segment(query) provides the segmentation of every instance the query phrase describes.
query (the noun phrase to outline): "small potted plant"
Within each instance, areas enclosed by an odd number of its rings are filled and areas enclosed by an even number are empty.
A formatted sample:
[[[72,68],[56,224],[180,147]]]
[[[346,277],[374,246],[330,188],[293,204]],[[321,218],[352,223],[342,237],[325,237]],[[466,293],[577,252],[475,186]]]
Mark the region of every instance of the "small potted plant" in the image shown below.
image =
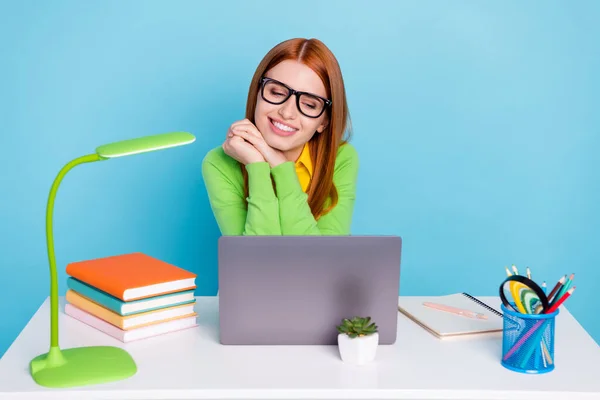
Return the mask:
[[[351,319],[343,319],[341,324],[337,326],[338,333],[338,346],[341,358],[345,362],[360,365],[368,363],[374,360],[379,342],[379,336],[378,329],[375,323],[371,321],[371,317],[360,317],[356,316]]]

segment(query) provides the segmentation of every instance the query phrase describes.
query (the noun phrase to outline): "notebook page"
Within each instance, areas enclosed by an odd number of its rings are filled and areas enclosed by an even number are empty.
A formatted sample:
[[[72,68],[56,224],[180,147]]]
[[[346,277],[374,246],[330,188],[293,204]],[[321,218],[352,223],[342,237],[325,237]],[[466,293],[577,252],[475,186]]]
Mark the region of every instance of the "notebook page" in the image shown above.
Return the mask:
[[[462,294],[458,293],[444,296],[400,296],[398,306],[399,310],[407,314],[426,329],[439,336],[459,335],[501,331],[503,326],[503,322],[502,317],[498,316]],[[488,319],[484,320],[466,317],[428,307],[423,306],[423,302],[431,302],[482,313],[486,315]],[[489,306],[498,310],[497,304],[488,304]]]

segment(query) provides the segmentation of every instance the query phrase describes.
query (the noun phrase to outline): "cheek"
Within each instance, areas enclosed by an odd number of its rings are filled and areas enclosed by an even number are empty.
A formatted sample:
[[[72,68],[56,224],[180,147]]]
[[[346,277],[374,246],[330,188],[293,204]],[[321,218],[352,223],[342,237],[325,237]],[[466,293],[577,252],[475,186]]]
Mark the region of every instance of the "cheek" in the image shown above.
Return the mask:
[[[261,117],[264,116],[265,112],[264,113],[264,108],[259,102],[256,106],[254,116],[255,121],[258,122]]]
[[[254,111],[254,124],[258,129],[259,131],[264,132],[265,130],[268,126],[267,125],[268,121],[266,116],[267,112],[263,107],[257,105],[255,110]]]
[[[265,130],[268,126],[269,121],[268,120],[267,115],[273,111],[272,107],[270,107],[261,102],[259,102],[256,107],[254,117],[255,124],[260,131]]]

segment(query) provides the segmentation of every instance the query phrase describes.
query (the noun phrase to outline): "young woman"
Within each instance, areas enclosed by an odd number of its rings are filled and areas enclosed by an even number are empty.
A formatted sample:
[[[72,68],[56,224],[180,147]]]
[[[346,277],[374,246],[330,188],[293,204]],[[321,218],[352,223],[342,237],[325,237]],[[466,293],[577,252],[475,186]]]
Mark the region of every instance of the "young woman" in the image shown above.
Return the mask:
[[[245,119],[232,123],[222,146],[210,150],[202,161],[202,172],[211,207],[222,235],[349,235],[353,213],[358,165],[358,157],[354,147],[346,141],[349,117],[343,80],[336,58],[323,43],[315,39],[290,39],[279,44],[269,51],[259,65],[252,79],[248,95]]]

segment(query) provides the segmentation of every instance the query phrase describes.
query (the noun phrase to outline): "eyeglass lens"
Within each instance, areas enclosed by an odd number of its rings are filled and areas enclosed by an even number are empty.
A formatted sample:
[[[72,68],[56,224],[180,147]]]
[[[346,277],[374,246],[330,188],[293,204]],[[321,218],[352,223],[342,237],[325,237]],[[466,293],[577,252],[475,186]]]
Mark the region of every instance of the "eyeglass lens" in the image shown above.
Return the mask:
[[[291,93],[289,89],[280,83],[272,81],[265,81],[262,95],[265,100],[273,104],[280,104],[284,102],[289,98]],[[326,102],[319,98],[305,93],[301,93],[297,103],[301,112],[307,116],[312,117],[318,117],[322,112]]]

